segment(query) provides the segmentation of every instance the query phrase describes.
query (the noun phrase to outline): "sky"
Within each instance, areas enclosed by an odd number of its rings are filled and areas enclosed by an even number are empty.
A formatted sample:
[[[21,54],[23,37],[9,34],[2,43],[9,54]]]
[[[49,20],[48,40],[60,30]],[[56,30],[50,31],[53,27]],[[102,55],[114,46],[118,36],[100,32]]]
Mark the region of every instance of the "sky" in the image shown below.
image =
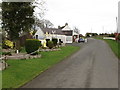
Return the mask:
[[[64,23],[68,23],[72,30],[75,27],[77,27],[80,31],[81,34],[85,34],[86,32],[101,33],[111,33],[116,31],[116,18],[118,15],[118,3],[120,0],[44,0],[46,1],[46,5],[47,11],[44,18],[50,20],[57,29],[58,25],[62,26],[66,24]]]

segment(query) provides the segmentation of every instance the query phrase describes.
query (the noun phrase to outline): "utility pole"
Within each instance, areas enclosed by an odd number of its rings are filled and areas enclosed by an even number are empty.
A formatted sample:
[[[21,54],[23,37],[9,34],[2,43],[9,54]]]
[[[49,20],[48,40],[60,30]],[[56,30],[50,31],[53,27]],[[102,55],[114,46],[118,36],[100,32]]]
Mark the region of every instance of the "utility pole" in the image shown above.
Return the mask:
[[[92,32],[92,27],[91,29],[91,34]]]
[[[118,18],[116,16],[116,31],[118,34]]]

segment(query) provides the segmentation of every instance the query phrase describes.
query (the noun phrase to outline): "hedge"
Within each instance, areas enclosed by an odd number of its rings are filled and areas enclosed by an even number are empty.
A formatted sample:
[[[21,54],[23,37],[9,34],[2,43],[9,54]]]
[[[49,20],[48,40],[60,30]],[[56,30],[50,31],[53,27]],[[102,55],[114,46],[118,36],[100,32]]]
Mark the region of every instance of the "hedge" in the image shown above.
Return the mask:
[[[53,41],[48,41],[48,46],[51,50],[54,46],[54,45]]]
[[[58,39],[54,38],[52,40],[55,47],[57,45]]]
[[[27,39],[25,43],[25,49],[28,54],[29,54],[39,49],[41,45],[41,41],[40,41],[37,39]]]

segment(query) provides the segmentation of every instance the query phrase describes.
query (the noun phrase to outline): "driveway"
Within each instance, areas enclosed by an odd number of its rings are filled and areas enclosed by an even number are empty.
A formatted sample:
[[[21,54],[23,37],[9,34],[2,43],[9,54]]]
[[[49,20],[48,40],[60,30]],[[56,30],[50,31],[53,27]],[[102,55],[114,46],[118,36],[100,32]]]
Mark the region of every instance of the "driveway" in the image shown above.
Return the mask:
[[[23,88],[118,88],[118,60],[117,58],[106,43],[103,41],[90,38],[88,41],[88,43],[76,44],[71,44],[74,45],[81,46],[81,48],[78,52],[71,56],[67,59],[54,66],[37,77],[22,87]]]

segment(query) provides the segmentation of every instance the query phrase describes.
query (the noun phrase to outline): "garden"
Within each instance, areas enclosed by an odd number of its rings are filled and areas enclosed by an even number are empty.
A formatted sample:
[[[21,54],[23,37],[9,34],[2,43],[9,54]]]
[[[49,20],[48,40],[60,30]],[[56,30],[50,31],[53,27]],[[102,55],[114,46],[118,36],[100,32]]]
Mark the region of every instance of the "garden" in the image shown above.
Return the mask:
[[[45,22],[41,21],[34,12],[35,8],[40,7],[42,0],[40,3],[35,1],[31,2],[2,2],[1,8],[2,10],[2,45],[0,44],[1,47],[0,48],[2,48],[2,53],[0,52],[2,55],[0,64],[0,68],[2,71],[2,88],[17,88],[23,85],[37,76],[54,65],[58,63],[62,60],[66,58],[70,55],[80,49],[78,48],[80,47],[70,46],[62,46],[65,45],[61,42],[58,42],[58,39],[54,38],[51,39],[53,40],[47,41],[46,39],[46,46],[48,47],[44,47],[44,46],[40,40],[41,39],[35,39],[34,37],[34,33],[30,33],[38,31],[36,29],[37,26],[41,27],[45,27],[46,26]],[[45,12],[40,11],[40,12],[36,13],[41,15],[38,16],[42,16],[41,14]],[[36,23],[38,22],[43,22],[41,23]]]
[[[78,50],[79,50],[79,47],[71,46],[64,46],[66,47],[61,47],[61,50],[59,51],[55,51],[43,52],[39,52],[42,56],[41,58],[37,58],[26,60],[27,59],[19,60],[7,60],[8,65],[9,65],[7,69],[3,70],[2,75],[2,87],[5,88],[17,88],[23,85],[37,76],[46,70],[51,67],[55,64],[59,63],[62,60],[66,58]]]

